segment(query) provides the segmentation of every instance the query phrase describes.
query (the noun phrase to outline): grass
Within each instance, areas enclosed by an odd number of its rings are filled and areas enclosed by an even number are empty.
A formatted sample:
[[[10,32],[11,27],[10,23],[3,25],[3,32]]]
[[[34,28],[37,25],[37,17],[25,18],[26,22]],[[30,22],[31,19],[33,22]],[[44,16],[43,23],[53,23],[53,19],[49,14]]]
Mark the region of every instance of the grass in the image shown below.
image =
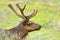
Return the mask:
[[[33,9],[38,9],[38,12],[37,15],[32,18],[31,18],[31,21],[33,21],[34,23],[40,24],[43,27],[39,30],[38,31],[29,32],[28,35],[25,40],[60,40],[60,6],[56,4],[58,2],[60,2],[60,1],[57,1],[57,0],[55,1],[54,0],[50,2],[53,2],[54,5],[50,4],[48,5],[48,4],[40,4],[40,3],[28,3],[26,9],[25,10],[24,13],[27,13],[27,11],[28,11],[28,13],[32,13]],[[6,2],[2,2],[0,3],[0,28],[3,28],[3,29],[10,29],[10,28],[16,27],[23,20],[15,15],[14,12],[7,6],[9,1]],[[14,7],[16,8],[15,4],[16,2],[13,2]],[[23,4],[20,5],[23,6]],[[34,5],[32,6],[32,5]],[[57,2],[56,2],[57,1]],[[54,3],[55,3],[55,4]],[[29,10],[29,11],[28,10]],[[19,12],[19,11],[18,12]]]

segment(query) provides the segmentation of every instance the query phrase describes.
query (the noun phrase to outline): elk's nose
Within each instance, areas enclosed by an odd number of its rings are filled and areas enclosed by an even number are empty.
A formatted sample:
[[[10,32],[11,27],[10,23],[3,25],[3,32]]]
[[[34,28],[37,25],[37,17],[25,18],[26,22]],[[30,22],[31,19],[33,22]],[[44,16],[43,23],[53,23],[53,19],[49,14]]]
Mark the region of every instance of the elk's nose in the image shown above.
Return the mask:
[[[41,29],[41,25],[38,25],[37,28],[37,30]]]

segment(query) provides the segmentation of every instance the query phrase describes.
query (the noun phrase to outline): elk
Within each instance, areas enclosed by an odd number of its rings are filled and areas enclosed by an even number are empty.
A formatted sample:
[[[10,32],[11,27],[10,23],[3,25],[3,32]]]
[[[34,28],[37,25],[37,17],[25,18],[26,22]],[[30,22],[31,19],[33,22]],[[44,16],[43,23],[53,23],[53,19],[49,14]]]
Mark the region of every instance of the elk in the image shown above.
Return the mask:
[[[18,13],[17,12],[14,8],[10,2],[8,5],[8,6],[11,10],[12,9],[13,12],[19,17],[23,19],[23,20],[20,24],[19,22],[19,26],[18,24],[17,27],[11,29],[5,30],[5,33],[9,36],[12,34],[16,33],[18,36],[18,38],[19,40],[25,37],[27,33],[31,31],[38,30],[42,27],[40,26],[42,25],[36,24],[30,21],[30,17],[31,18],[37,14],[38,10],[34,10],[32,14],[27,16],[23,15],[25,14],[23,13],[25,8],[26,8],[26,3],[22,9],[19,4],[18,2],[16,5],[17,7],[20,11],[22,15],[18,15],[20,14]]]

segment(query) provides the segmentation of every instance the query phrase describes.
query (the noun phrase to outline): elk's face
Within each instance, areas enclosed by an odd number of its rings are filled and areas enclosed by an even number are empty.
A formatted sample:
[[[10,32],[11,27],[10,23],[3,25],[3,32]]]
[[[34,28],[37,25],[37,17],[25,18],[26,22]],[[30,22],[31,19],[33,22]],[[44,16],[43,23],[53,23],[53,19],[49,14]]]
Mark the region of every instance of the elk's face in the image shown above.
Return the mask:
[[[38,30],[42,27],[40,25],[30,22],[29,22],[25,25],[24,29],[28,30],[29,31]]]

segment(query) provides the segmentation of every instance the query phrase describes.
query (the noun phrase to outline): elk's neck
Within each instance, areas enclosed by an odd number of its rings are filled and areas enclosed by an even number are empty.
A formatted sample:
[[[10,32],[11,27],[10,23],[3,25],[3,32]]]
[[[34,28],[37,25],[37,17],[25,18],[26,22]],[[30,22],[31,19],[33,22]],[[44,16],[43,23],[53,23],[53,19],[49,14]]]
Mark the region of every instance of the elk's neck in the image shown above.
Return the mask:
[[[18,32],[18,38],[20,39],[24,38],[27,34],[28,31],[22,29],[22,30]]]

